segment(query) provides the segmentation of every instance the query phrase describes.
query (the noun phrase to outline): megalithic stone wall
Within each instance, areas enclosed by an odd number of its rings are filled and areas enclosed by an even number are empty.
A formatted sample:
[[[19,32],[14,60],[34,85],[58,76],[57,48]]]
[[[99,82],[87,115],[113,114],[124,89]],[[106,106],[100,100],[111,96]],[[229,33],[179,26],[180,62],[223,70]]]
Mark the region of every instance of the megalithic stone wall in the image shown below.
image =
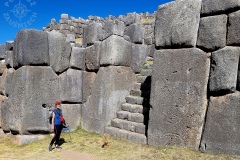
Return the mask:
[[[240,52],[239,47],[239,18],[240,2],[236,0],[225,1],[209,0],[179,0],[159,6],[156,16],[155,31],[156,45],[157,51],[155,51],[151,91],[151,108],[149,117],[148,140],[148,144],[161,146],[170,145],[184,146],[209,152],[239,155],[238,147],[240,144],[238,140],[239,135],[238,126],[239,120],[238,116],[239,96],[239,56]]]
[[[44,133],[50,133],[50,125],[48,121],[49,116],[56,100],[60,100],[62,103],[63,114],[71,129],[75,129],[80,124],[87,130],[100,133],[104,132],[105,127],[110,124],[111,120],[116,117],[116,113],[120,108],[122,103],[126,102],[125,97],[128,96],[136,81],[135,73],[139,73],[142,66],[146,60],[146,56],[153,56],[155,40],[153,36],[155,15],[147,13],[140,15],[136,13],[131,13],[124,16],[120,16],[117,18],[110,16],[105,19],[94,16],[89,16],[89,20],[77,19],[73,17],[68,18],[68,14],[62,14],[59,24],[53,18],[50,24],[45,31],[33,30],[21,30],[16,36],[14,40],[0,46],[0,87],[1,101],[0,106],[1,110],[0,125],[4,132],[16,135],[26,135]],[[19,142],[24,143],[25,136]]]
[[[25,135],[50,132],[50,126],[48,122],[49,110],[48,106],[54,106],[54,101],[58,100],[62,102],[63,115],[73,130],[80,124],[86,130],[99,133],[105,132],[105,127],[109,126],[112,119],[116,118],[118,112],[137,83],[138,88],[142,85],[136,82],[136,74],[142,73],[142,65],[148,60],[154,58],[150,99],[151,104],[149,118],[143,123],[147,126],[145,135],[141,135],[149,144],[158,146],[175,145],[191,148],[202,151],[240,155],[238,147],[240,143],[238,139],[239,135],[239,100],[240,82],[239,65],[240,43],[239,34],[240,4],[239,0],[178,0],[159,6],[157,11],[152,14],[146,13],[130,13],[117,17],[111,16],[104,18],[90,15],[87,20],[80,18],[68,17],[68,14],[62,14],[59,23],[53,18],[50,24],[41,31],[35,30],[22,30],[16,36],[14,41],[9,41],[0,46],[0,127],[5,132],[20,135]],[[136,138],[134,142],[140,142]]]

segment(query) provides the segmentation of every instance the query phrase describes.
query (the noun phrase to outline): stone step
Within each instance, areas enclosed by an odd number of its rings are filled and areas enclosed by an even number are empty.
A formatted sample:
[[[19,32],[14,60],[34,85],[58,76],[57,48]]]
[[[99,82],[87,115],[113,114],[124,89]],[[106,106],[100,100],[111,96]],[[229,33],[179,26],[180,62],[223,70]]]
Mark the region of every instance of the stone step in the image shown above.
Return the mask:
[[[133,113],[140,113],[145,114],[143,115],[149,114],[149,108],[144,107],[141,105],[127,103],[123,103],[122,105],[122,109],[123,111],[127,111]]]
[[[147,139],[145,135],[143,134],[133,132],[124,130],[118,128],[112,127],[105,127],[105,132],[111,135],[111,136],[118,137],[123,139],[128,140],[135,143],[142,144],[147,144]]]
[[[151,83],[135,83],[134,86],[134,90],[145,90],[143,91],[147,90],[150,91],[151,87]]]
[[[129,131],[138,133],[143,134],[145,134],[145,125],[142,123],[138,123],[125,120],[119,119],[115,118],[117,119],[113,119],[111,122],[111,126],[121,129],[123,129]]]
[[[154,61],[154,58],[152,57],[147,56],[146,59],[146,61]]]
[[[132,104],[136,104],[141,105],[143,102],[143,97],[132,96],[130,95],[126,97],[126,102]]]
[[[124,103],[120,106],[122,106],[122,110],[125,111],[127,111],[133,113],[143,113],[143,106],[141,105],[126,103]]]
[[[139,123],[144,123],[144,115],[140,113],[133,113],[126,111],[119,111],[115,114],[117,114],[117,118],[124,120],[126,120]]]
[[[151,83],[151,76],[147,76],[139,75],[137,77],[137,82],[140,83]]]
[[[131,113],[127,111],[117,111],[116,115],[117,113],[117,118],[122,119],[126,119],[127,120],[128,119],[128,115]]]
[[[143,65],[143,69],[151,69],[152,71],[153,67],[153,63],[149,62],[151,63],[148,62]]]
[[[147,97],[145,98],[150,98],[150,91],[134,90],[131,90],[130,93],[130,95],[134,96],[145,97],[143,98]]]
[[[141,69],[140,74],[143,76],[152,76],[152,74],[153,70],[151,69]]]

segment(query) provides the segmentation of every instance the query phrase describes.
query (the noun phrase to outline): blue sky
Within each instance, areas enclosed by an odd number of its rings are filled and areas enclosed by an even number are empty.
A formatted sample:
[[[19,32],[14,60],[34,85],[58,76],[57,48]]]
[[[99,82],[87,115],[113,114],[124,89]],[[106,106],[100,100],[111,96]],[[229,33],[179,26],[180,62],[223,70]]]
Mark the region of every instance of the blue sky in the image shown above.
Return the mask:
[[[42,27],[46,27],[53,17],[59,22],[60,16],[62,13],[66,13],[70,16],[72,16],[76,18],[81,17],[87,19],[89,15],[98,16],[105,18],[111,15],[117,17],[120,15],[126,15],[126,13],[137,12],[137,13],[146,12],[152,13],[157,10],[158,6],[162,4],[166,3],[173,0],[102,0],[100,1],[94,0],[35,0],[1,0],[0,5],[0,44],[4,43],[9,40],[13,40],[18,31],[25,28],[32,28],[42,30]],[[24,9],[19,10],[20,5]]]

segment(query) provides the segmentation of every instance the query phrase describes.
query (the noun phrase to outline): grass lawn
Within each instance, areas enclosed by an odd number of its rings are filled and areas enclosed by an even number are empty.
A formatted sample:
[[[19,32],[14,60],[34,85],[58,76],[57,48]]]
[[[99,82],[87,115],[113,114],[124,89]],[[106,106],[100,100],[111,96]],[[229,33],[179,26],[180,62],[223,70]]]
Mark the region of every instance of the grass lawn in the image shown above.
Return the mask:
[[[169,147],[155,147],[146,145],[142,145],[136,144],[122,140],[118,138],[110,137],[109,145],[106,149],[102,148],[103,143],[102,140],[102,135],[98,134],[92,133],[85,131],[79,127],[77,130],[71,133],[72,138],[72,142],[69,142],[69,133],[62,133],[61,137],[63,142],[62,149],[55,149],[51,152],[48,151],[48,146],[52,136],[49,136],[43,140],[20,146],[14,144],[9,140],[5,138],[0,138],[0,160],[52,160],[83,159],[85,158],[79,158],[81,153],[90,156],[87,159],[91,160],[91,157],[95,160],[97,159],[102,160],[236,160],[240,158],[235,157],[227,155],[216,155],[208,153],[202,153],[198,151],[194,151],[189,149],[176,147],[175,146]]]

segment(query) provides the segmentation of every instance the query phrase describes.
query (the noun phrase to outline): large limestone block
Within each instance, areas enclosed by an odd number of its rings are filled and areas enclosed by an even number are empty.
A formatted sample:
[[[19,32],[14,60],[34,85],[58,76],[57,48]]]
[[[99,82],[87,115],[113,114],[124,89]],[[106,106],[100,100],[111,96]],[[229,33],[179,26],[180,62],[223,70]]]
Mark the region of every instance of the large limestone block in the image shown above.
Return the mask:
[[[206,50],[213,51],[226,46],[226,42],[227,26],[227,15],[217,15],[219,16],[215,16],[205,17],[201,18],[199,28],[198,38],[197,42],[197,46]]]
[[[4,85],[5,83],[4,87],[5,91],[4,93],[3,91],[4,95],[9,96],[12,92],[12,86],[13,74],[14,76],[15,69],[11,68],[7,69],[7,71],[5,80]]]
[[[240,128],[238,127],[240,122],[240,115],[239,117],[240,111],[240,93],[236,91],[236,93],[225,95],[227,96],[215,97],[211,97],[210,100],[208,109],[206,117],[206,122],[203,133],[200,150],[203,151],[226,154],[240,155],[239,144],[240,146],[239,132],[240,134]]]
[[[114,35],[112,35],[101,43],[101,47],[100,56],[101,54],[100,61],[100,65],[106,65],[123,66],[130,66],[131,57],[132,47],[130,42],[128,42],[121,37]]]
[[[49,51],[48,40],[48,36],[47,32],[42,31],[38,30],[29,29],[25,29],[18,32],[14,40],[14,49],[13,47],[14,55],[14,69],[15,67],[17,68],[26,65],[49,65],[50,63]]]
[[[14,42],[15,41],[6,41],[6,48],[5,46],[6,51],[12,51],[13,50]]]
[[[178,1],[172,2],[159,6],[156,16],[155,29],[155,33],[156,47],[164,47],[168,48],[172,46],[183,47],[191,47],[196,45],[198,29],[199,25],[200,17],[201,1],[203,0],[190,0],[186,1],[184,0],[180,0]]]
[[[220,50],[216,51],[212,53],[212,57],[210,77],[209,84],[210,91],[214,92],[215,94],[234,92],[236,89],[238,70],[240,48],[238,47],[230,47],[228,46]]]
[[[100,56],[101,46],[101,42],[97,41],[99,42],[95,42],[94,45],[90,46],[86,48],[85,49],[85,61],[86,69],[91,71],[98,70],[100,67]]]
[[[102,29],[102,25],[99,23],[92,21],[94,22],[90,22],[90,24],[85,27],[84,26],[83,35],[83,46],[86,47],[91,45],[95,43],[95,41],[98,41],[102,39],[103,32]]]
[[[144,63],[146,62],[146,58],[148,53],[148,49],[147,45],[134,44],[132,47],[132,59],[131,66],[132,70],[136,73],[139,73],[141,69],[142,68]]]
[[[60,100],[63,102],[80,103],[82,102],[82,71],[73,69],[68,69],[67,71],[63,73],[59,76],[60,78]]]
[[[79,69],[81,70],[85,70],[85,52],[83,51],[86,51],[82,48],[77,47],[73,47],[72,49],[70,61],[70,67],[73,68]]]
[[[69,124],[70,128],[71,131],[76,129],[79,124],[80,126],[81,118],[81,105],[79,104],[63,104],[61,105],[63,116],[68,126]]]
[[[3,73],[1,77],[0,75],[0,94],[2,95],[6,95],[5,92],[6,86],[8,82],[6,78],[7,78],[8,70],[6,67]],[[9,83],[11,83],[10,81]]]
[[[207,86],[210,67],[210,56],[199,49],[176,49],[174,50],[164,50],[156,51],[154,57],[154,61],[151,91],[151,97],[150,102],[152,106],[150,113],[148,132],[148,143],[151,145],[161,146],[170,145],[174,145],[198,149],[200,142],[207,104]]]
[[[116,35],[123,36],[124,31],[125,27],[124,22],[121,21],[117,19],[113,20],[106,20],[103,26],[103,39],[105,39],[112,35]]]
[[[71,46],[69,42],[66,42],[66,39],[63,34],[60,33],[56,31],[53,31],[48,33],[49,48],[50,60],[50,64],[53,69],[56,73],[61,73],[66,70],[68,69],[70,60],[71,50]]]
[[[82,127],[87,130],[99,133],[103,133],[106,126],[110,124],[111,120],[116,117],[116,112],[120,110],[122,102],[125,102],[125,97],[129,94],[130,90],[133,86],[136,79],[135,75],[129,67],[110,66],[108,67],[101,67],[97,74],[97,76],[93,84],[92,88],[91,95],[88,100],[84,105],[82,109]]]
[[[126,17],[125,18],[125,25],[128,26],[134,23],[138,23],[139,25],[140,21],[140,18],[141,16],[135,12],[131,13],[127,13]]]
[[[0,59],[5,59],[6,55],[5,50],[6,52],[6,44],[0,44]]]
[[[2,75],[4,71],[7,67],[6,65],[6,61],[4,60],[0,60],[0,75]]]
[[[1,121],[0,119],[1,123],[1,129],[5,132],[10,132],[10,118],[12,118],[11,115],[12,115],[11,110],[10,111],[7,103],[8,97],[3,96],[2,98],[1,105],[1,119],[0,117]]]
[[[6,56],[5,60],[6,66],[13,68],[13,51],[6,51]]]
[[[6,107],[10,113],[8,122],[11,130],[17,133],[24,134],[37,133],[50,132],[50,127],[48,117],[49,117],[49,113],[48,109],[42,107],[43,103],[52,106],[56,100],[59,100],[59,78],[54,72],[51,67],[35,66],[24,66],[15,71],[12,79],[11,92],[9,95]]]
[[[131,25],[127,27],[124,33],[124,35],[125,35],[129,36],[132,43],[136,43],[140,44],[138,43],[142,44],[143,42],[144,35],[144,31],[141,25],[139,24],[134,23],[136,24],[131,24]]]
[[[211,15],[215,14],[228,13],[230,11],[234,10],[238,10],[240,7],[240,1],[238,0],[220,0],[222,1],[216,0],[202,0],[202,3],[201,14],[206,15]]]
[[[82,85],[83,89],[83,102],[84,104],[92,93],[92,87],[96,78],[97,74],[94,72],[88,72],[84,71],[83,74],[83,87]]]
[[[2,113],[3,110],[4,112],[3,108],[4,107],[2,107],[4,102],[7,98],[7,97],[0,95],[0,125],[1,129],[2,127],[3,122],[4,122],[2,117],[4,113],[5,112]]]
[[[239,47],[240,43],[240,32],[239,34],[240,26],[239,27],[240,19],[240,11],[239,11],[229,14],[229,21],[227,36],[227,45],[238,45]]]
[[[20,145],[29,144],[29,143],[44,139],[49,135],[36,134],[30,135],[15,135],[9,134],[5,136],[7,138],[13,143],[20,146]]]

